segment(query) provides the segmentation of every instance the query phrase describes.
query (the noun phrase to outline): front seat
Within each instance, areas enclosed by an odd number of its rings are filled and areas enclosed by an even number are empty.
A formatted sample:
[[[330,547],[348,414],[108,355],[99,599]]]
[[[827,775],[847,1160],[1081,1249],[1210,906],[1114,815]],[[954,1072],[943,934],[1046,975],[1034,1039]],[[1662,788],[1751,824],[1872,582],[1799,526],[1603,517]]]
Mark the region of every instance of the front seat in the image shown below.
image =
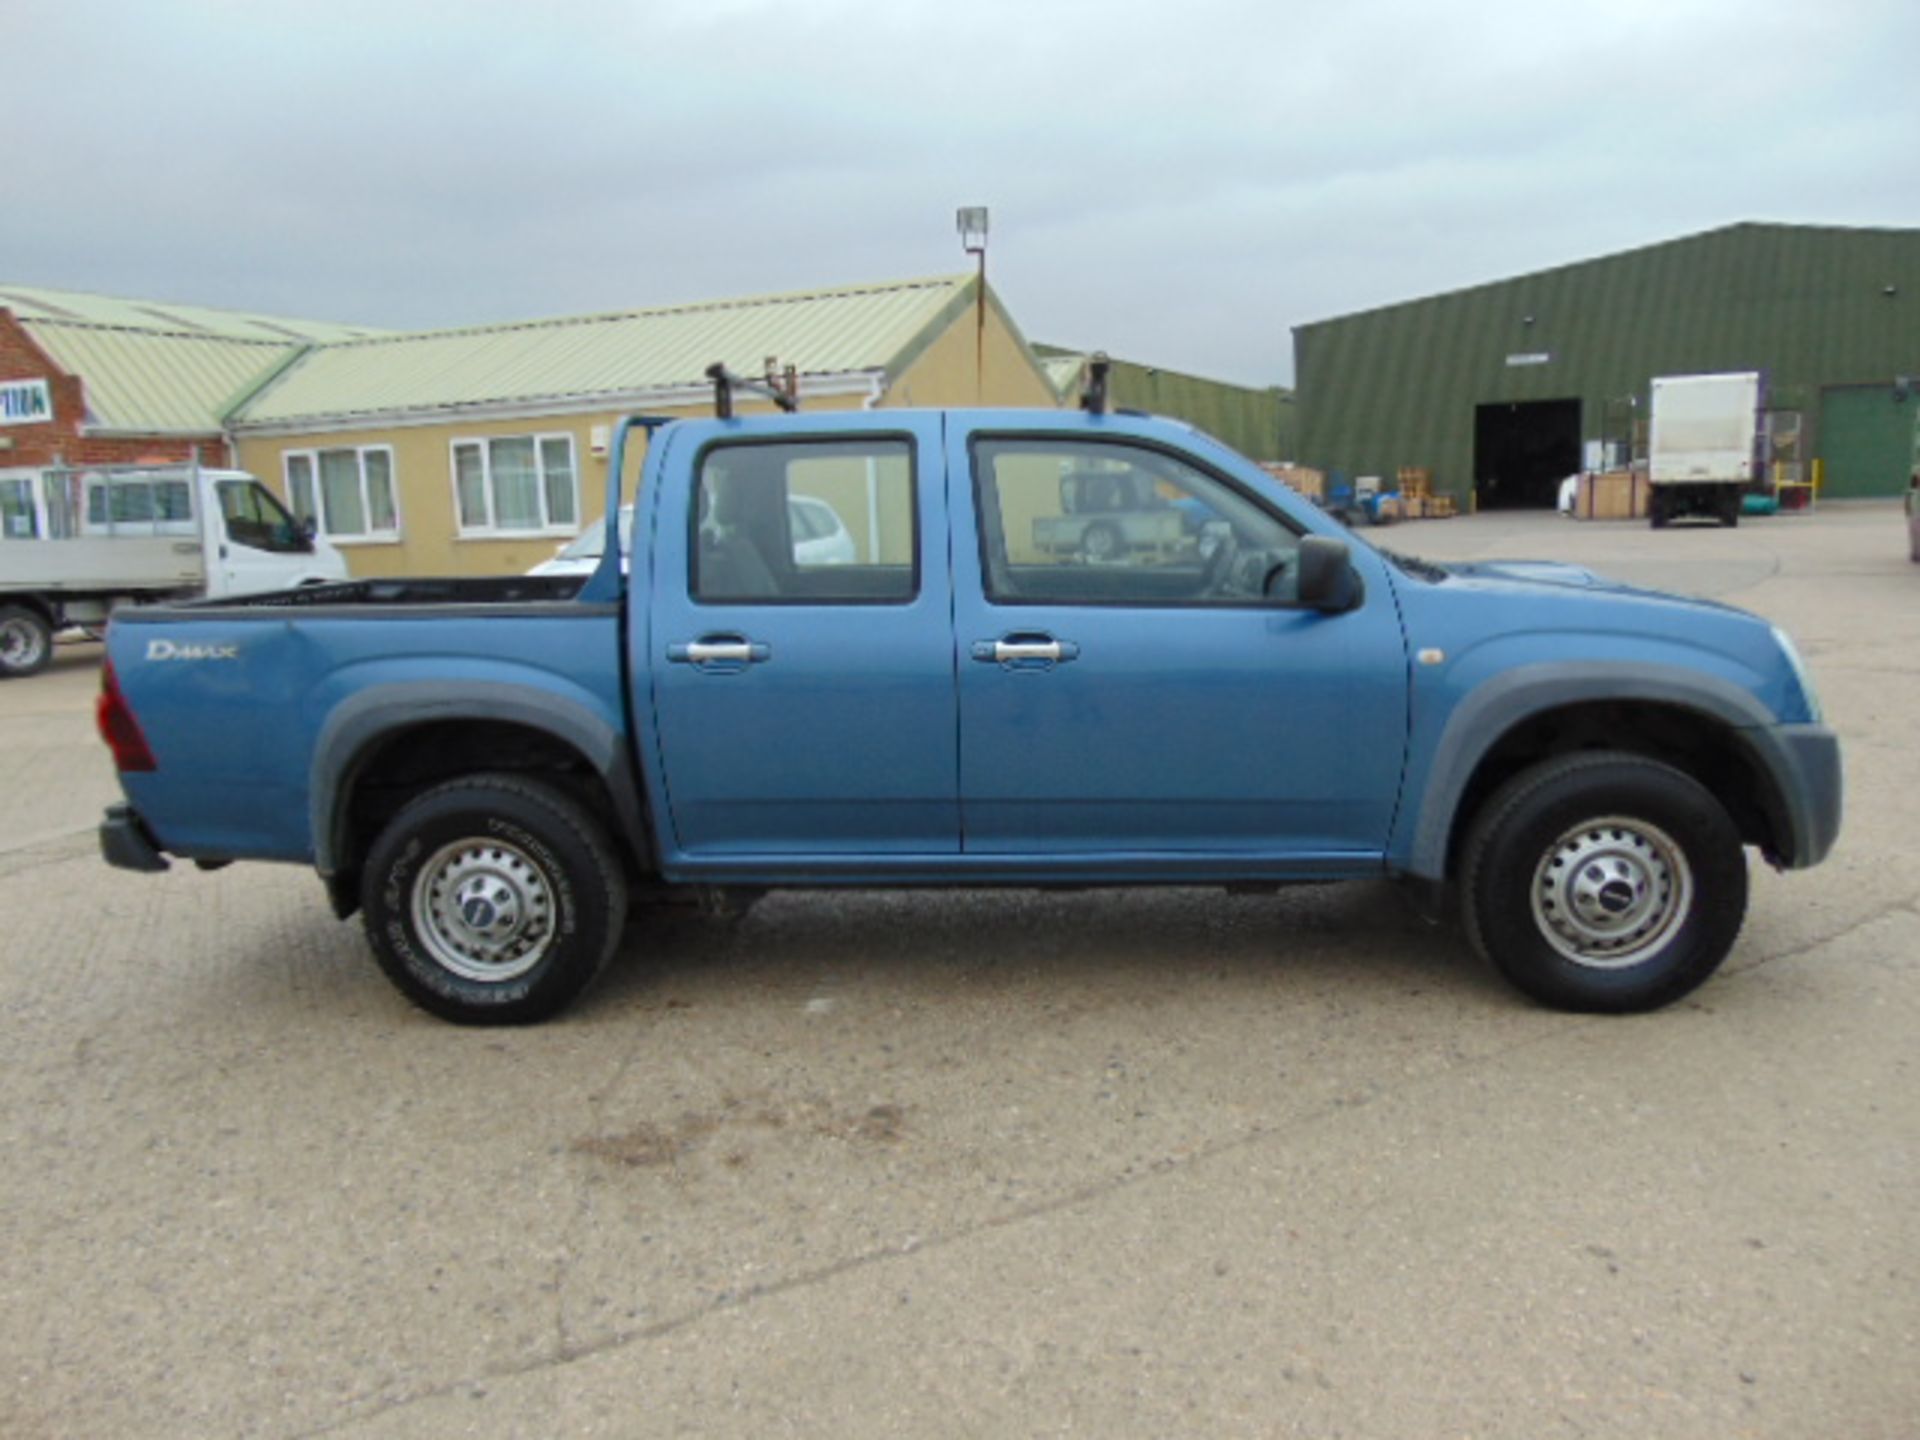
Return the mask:
[[[699,529],[698,590],[702,598],[748,600],[776,597],[781,593],[779,583],[744,524],[752,482],[744,478],[716,471],[703,482],[700,493],[703,512]]]

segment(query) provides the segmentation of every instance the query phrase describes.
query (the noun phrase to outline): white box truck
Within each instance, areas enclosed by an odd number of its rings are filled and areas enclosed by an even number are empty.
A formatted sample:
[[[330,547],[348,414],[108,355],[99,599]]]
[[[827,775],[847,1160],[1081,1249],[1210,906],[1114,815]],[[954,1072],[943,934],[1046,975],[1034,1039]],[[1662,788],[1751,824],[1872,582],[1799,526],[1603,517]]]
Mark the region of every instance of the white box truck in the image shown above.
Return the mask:
[[[0,678],[33,674],[50,663],[53,633],[66,626],[99,626],[118,605],[256,593],[346,579],[349,572],[339,552],[247,473],[185,466],[0,469]]]
[[[1745,490],[1754,478],[1763,380],[1758,371],[1658,377],[1651,381],[1649,448],[1649,520],[1658,529],[1672,520],[1692,516],[1715,519],[1727,526],[1737,525]]]

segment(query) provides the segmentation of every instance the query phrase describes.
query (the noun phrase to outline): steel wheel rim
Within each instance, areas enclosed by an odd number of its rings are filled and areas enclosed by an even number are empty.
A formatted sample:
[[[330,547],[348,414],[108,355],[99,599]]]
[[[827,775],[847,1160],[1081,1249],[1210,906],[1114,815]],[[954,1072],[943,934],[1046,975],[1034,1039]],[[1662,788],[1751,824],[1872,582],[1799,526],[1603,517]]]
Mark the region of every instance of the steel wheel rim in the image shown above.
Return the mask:
[[[17,617],[0,624],[0,655],[10,666],[21,667],[37,663],[42,653],[41,631],[29,621]]]
[[[1531,889],[1532,913],[1539,933],[1563,957],[1582,966],[1613,971],[1639,963],[1669,942],[1690,914],[1695,886],[1685,851],[1666,832],[1644,820],[1608,815],[1569,828],[1547,848],[1536,868]]]
[[[1083,537],[1083,548],[1086,556],[1090,561],[1101,562],[1112,559],[1119,549],[1118,536],[1111,526],[1100,524],[1090,528]]]
[[[437,963],[460,978],[482,983],[502,983],[524,976],[541,962],[552,948],[557,932],[553,889],[542,869],[520,847],[498,840],[465,838],[442,847],[420,868],[412,890],[412,915],[416,934]]]

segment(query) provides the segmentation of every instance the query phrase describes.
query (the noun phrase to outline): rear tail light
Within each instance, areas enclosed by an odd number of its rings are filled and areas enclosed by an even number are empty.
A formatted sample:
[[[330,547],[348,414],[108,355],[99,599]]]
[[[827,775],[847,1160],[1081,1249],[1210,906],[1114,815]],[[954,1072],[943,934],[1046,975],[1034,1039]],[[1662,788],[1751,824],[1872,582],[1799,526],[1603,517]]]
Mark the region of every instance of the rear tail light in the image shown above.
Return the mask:
[[[157,770],[157,764],[136,718],[120,688],[110,659],[102,665],[102,692],[96,701],[96,720],[99,733],[113,754],[117,769],[122,772],[149,772]]]

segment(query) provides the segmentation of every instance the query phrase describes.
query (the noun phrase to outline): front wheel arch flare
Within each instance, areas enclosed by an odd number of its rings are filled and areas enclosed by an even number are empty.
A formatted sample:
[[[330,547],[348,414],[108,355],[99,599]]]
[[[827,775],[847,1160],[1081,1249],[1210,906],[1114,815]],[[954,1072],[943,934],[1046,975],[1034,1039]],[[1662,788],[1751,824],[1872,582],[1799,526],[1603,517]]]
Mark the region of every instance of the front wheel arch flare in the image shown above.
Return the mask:
[[[1626,706],[1649,713],[1666,712],[1726,737],[1762,790],[1761,800],[1773,847],[1785,854],[1794,844],[1778,776],[1748,735],[1779,723],[1752,693],[1726,679],[1665,663],[1602,661],[1541,663],[1517,667],[1484,681],[1455,705],[1440,735],[1432,743],[1425,778],[1418,791],[1407,793],[1391,847],[1397,867],[1426,880],[1445,881],[1473,815],[1471,801],[1487,792],[1474,781],[1507,740],[1527,726],[1552,717],[1606,705]]]

